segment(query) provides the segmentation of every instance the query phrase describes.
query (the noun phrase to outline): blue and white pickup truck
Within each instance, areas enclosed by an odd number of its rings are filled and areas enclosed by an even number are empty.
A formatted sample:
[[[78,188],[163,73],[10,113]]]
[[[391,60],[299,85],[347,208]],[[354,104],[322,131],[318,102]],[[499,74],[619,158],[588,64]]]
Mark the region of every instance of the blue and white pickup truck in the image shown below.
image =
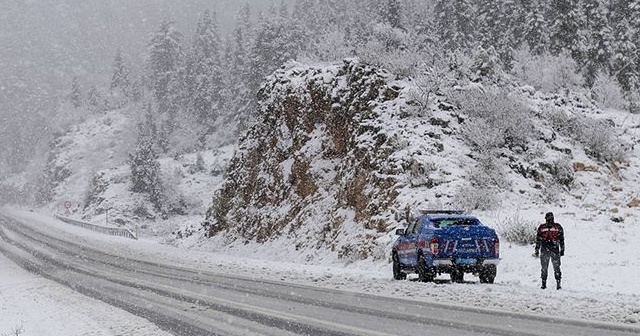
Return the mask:
[[[427,282],[432,281],[438,274],[449,273],[453,282],[463,282],[465,273],[477,274],[481,283],[493,283],[497,273],[497,266],[499,262],[499,239],[494,229],[485,225],[476,217],[464,214],[458,210],[430,210],[422,212],[406,229],[397,229],[395,234],[399,236],[392,246],[393,278],[397,280],[405,280],[408,273],[417,273],[419,281]]]

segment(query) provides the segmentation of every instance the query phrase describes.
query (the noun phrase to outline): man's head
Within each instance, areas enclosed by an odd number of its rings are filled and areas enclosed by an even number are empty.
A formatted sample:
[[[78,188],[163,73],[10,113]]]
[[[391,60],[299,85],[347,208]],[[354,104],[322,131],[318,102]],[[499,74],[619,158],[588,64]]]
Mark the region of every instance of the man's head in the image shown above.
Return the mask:
[[[554,223],[554,216],[552,212],[549,212],[545,214],[545,219],[546,223],[551,225],[552,224]]]

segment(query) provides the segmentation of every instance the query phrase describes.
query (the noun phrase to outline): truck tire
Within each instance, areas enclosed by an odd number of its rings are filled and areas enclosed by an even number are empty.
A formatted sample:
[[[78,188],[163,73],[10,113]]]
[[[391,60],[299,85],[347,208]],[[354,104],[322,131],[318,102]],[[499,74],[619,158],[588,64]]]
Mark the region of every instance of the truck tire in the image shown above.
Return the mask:
[[[406,278],[406,274],[401,271],[401,266],[396,253],[394,253],[392,257],[393,265],[393,276],[394,280],[405,280]]]
[[[427,266],[426,261],[423,255],[421,253],[418,257],[417,265],[418,281],[423,282],[433,282],[435,277],[435,272]]]
[[[460,283],[464,282],[464,272],[461,270],[454,270],[450,272],[451,280],[454,283]]]
[[[497,270],[496,265],[486,265],[481,272],[480,271],[479,278],[481,283],[486,283],[493,284],[497,273]]]

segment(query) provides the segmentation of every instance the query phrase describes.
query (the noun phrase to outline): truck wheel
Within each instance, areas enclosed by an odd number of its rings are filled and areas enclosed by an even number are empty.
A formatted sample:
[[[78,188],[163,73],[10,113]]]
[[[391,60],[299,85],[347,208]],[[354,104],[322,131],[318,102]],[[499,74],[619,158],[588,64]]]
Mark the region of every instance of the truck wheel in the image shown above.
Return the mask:
[[[423,255],[421,253],[418,258],[417,267],[418,277],[418,281],[423,282],[433,282],[435,277],[435,273],[427,266],[426,261]]]
[[[480,281],[482,283],[488,283],[493,284],[497,273],[497,269],[495,265],[485,265],[483,269],[479,275]]]
[[[406,278],[406,274],[401,271],[401,269],[397,254],[394,253],[392,258],[393,264],[393,276],[394,280],[405,280]]]
[[[450,272],[451,280],[451,281],[456,283],[460,283],[464,282],[464,272],[460,270],[454,270]]]

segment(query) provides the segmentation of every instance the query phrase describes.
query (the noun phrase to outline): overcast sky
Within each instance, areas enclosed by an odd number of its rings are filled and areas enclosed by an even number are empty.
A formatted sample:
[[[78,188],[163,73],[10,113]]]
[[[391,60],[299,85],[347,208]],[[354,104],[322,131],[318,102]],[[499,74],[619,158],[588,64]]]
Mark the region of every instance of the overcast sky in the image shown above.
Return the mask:
[[[141,60],[150,34],[158,28],[160,21],[164,18],[171,18],[175,20],[187,39],[191,39],[191,33],[195,27],[199,15],[206,9],[217,10],[222,28],[228,29],[238,8],[243,2],[231,0],[193,0],[185,1],[163,0],[109,0],[10,0],[2,2],[0,13],[0,59],[2,66],[0,70],[3,78],[14,77],[11,82],[22,79],[28,82],[28,78],[45,76],[50,80],[67,78],[70,72],[88,80],[110,68],[116,49],[120,47],[128,59],[135,61]],[[265,8],[271,0],[250,0],[259,8]]]

